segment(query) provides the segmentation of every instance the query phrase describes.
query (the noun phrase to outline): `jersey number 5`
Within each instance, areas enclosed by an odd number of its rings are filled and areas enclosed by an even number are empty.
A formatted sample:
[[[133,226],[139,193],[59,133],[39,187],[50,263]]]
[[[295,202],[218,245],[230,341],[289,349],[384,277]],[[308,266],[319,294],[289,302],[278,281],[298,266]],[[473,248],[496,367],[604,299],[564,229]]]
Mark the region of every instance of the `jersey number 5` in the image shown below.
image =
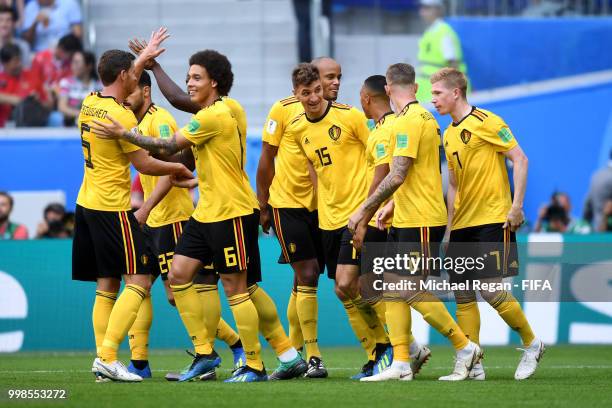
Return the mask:
[[[327,150],[329,148],[325,147],[324,147],[317,150],[316,151],[317,154],[319,158],[320,162],[322,166],[326,166],[332,164],[331,156],[330,155]]]
[[[84,132],[90,132],[90,128],[87,124],[83,123],[81,125],[81,137],[82,145],[84,150],[83,151],[85,159],[85,163],[87,167],[93,169],[94,167],[92,162],[90,142],[85,140],[83,137]]]

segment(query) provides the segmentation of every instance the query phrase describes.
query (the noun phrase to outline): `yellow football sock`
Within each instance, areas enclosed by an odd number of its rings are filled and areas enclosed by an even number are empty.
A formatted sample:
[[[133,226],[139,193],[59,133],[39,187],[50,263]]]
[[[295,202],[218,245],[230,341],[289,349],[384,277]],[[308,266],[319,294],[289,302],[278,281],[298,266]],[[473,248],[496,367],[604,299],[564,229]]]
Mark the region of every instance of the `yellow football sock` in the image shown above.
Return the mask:
[[[389,339],[385,331],[383,324],[379,319],[376,312],[372,306],[359,295],[355,298],[351,300],[370,329],[374,334],[376,343],[382,344],[389,343]]]
[[[237,329],[246,355],[247,365],[257,370],[263,370],[263,363],[260,356],[261,351],[261,347],[258,336],[259,328],[259,320],[257,310],[250,298],[248,293],[244,293],[228,297],[228,302],[232,311],[236,324]]]
[[[178,310],[184,325],[193,344],[196,354],[208,354],[212,353],[212,348],[210,344],[205,322],[202,302],[192,282],[180,285],[170,285],[173,293],[177,310]]]
[[[259,328],[265,339],[275,351],[278,356],[289,350],[293,347],[280,322],[275,304],[266,292],[256,284],[248,288],[250,298],[256,308],[259,319]]]
[[[317,287],[301,286],[297,286],[297,310],[300,322],[301,329],[304,337],[304,342],[308,359],[313,356],[321,358],[321,353],[318,346],[317,330],[318,314]]]
[[[386,305],[384,301],[383,301],[381,297],[380,297],[373,299],[369,299],[368,302],[376,314],[380,323],[382,324],[383,328],[386,326]]]
[[[478,305],[476,301],[471,301],[464,303],[457,303],[457,308],[456,312],[457,322],[467,337],[474,343],[479,344],[480,318]]]
[[[302,349],[304,345],[304,340],[302,332],[296,305],[297,299],[297,292],[292,290],[289,301],[287,309],[287,316],[289,324],[289,337],[292,345],[297,349]]]
[[[365,321],[351,300],[347,300],[342,302],[348,317],[349,322],[358,340],[368,356],[369,360],[375,360],[375,349],[376,343],[374,333],[369,328]]]
[[[455,349],[459,350],[467,346],[469,341],[459,326],[452,318],[445,306],[439,299],[429,292],[422,292],[411,299],[409,305],[422,314],[424,319],[436,330],[449,339]]]
[[[194,284],[194,287],[199,296],[201,302],[203,315],[209,342],[213,348],[217,330],[219,324],[221,313],[221,304],[217,285],[201,284]]]
[[[104,338],[107,328],[110,315],[117,298],[117,293],[96,290],[96,295],[92,313],[92,319],[95,339],[96,347],[96,353],[99,354],[101,349]]]
[[[395,301],[385,301],[387,326],[391,343],[393,347],[393,357],[394,361],[406,362],[410,362],[409,353],[409,346],[413,339],[411,332],[411,315],[410,306],[404,301],[399,300]]]
[[[128,336],[132,360],[148,360],[149,335],[153,317],[153,310],[150,292],[142,302],[139,309],[135,320],[128,332]]]
[[[117,351],[121,342],[125,337],[128,331],[135,321],[138,311],[143,300],[147,295],[147,290],[137,285],[127,284],[118,298],[109,316],[108,325],[100,352],[99,356],[103,361],[110,362],[117,360]]]
[[[216,332],[216,337],[226,343],[230,347],[237,343],[240,339],[239,335],[235,332],[229,324],[222,318],[220,317]]]
[[[525,346],[529,346],[535,338],[535,336],[520,305],[516,299],[510,292],[504,291],[497,296],[491,303],[491,305],[499,314],[509,327],[518,332]]]

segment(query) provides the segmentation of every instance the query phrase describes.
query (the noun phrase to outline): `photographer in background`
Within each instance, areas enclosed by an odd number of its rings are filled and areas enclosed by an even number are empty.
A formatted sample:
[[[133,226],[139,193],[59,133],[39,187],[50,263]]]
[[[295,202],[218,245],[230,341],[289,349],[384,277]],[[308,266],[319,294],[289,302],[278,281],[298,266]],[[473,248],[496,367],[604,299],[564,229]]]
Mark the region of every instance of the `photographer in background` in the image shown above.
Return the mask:
[[[580,219],[574,219],[571,214],[572,207],[570,198],[568,194],[563,192],[554,192],[551,197],[551,201],[540,208],[537,220],[533,232],[555,232],[566,233],[587,234],[591,232],[591,228],[587,221]]]
[[[44,210],[44,218],[42,222],[38,224],[36,238],[68,238],[72,236],[71,220],[72,214],[66,212],[65,208],[62,204],[56,203],[50,203]]]

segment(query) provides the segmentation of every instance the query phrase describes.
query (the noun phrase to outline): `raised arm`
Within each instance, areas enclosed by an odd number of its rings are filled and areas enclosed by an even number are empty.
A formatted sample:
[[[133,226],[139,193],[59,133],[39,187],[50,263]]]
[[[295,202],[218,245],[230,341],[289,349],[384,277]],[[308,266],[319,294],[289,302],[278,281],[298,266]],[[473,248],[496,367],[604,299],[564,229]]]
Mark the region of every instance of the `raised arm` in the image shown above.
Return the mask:
[[[175,108],[185,112],[196,113],[199,111],[200,107],[196,104],[192,102],[188,94],[170,78],[162,67],[155,59],[149,61],[150,63],[145,66],[146,69],[150,69],[155,77],[157,83],[163,95],[170,103]],[[135,54],[140,55],[142,51],[146,48],[147,42],[137,39],[133,39],[128,42],[129,47]]]
[[[144,49],[140,52],[138,57],[134,63],[134,69],[136,77],[140,77],[146,65],[164,52],[165,48],[159,48],[162,42],[166,40],[169,36],[166,28],[162,27],[152,33],[148,43]]]

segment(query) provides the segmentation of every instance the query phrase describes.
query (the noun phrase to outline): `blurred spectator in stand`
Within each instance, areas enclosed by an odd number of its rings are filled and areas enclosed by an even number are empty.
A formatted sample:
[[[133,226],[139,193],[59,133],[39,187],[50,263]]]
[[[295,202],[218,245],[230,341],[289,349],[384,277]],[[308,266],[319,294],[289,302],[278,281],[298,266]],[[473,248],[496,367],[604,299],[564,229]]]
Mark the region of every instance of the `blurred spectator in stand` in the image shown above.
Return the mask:
[[[604,232],[612,232],[612,198],[609,198],[606,202],[604,206],[601,223],[597,231]]]
[[[45,50],[50,48],[64,35],[71,33],[82,39],[82,19],[80,5],[74,0],[31,0],[25,7],[24,12],[22,37],[30,43],[32,50],[36,52]]]
[[[568,194],[563,192],[555,192],[551,197],[550,203],[543,205],[540,209],[536,223],[534,227],[534,232],[563,232],[581,234],[586,234],[591,232],[591,228],[588,222],[582,219],[577,219],[573,217],[571,213],[572,207],[570,198]],[[563,223],[563,231],[560,230]],[[551,225],[551,220],[555,224]]]
[[[47,92],[58,92],[57,87],[61,79],[70,77],[72,75],[71,68],[71,63],[74,53],[78,51],[82,51],[82,44],[79,38],[72,34],[65,35],[58,41],[57,45],[49,49],[36,53],[32,62],[32,71],[41,78],[43,79]]]
[[[20,28],[22,25],[24,13],[24,0],[0,0],[0,5],[9,7],[13,12],[15,16],[15,20],[14,25],[15,28]]]
[[[50,100],[39,78],[31,71],[23,68],[21,61],[21,50],[16,44],[8,44],[0,49],[0,57],[4,70],[0,74],[0,127],[4,127],[6,122],[12,114],[17,126],[43,126],[47,124],[51,105]]]
[[[6,192],[0,191],[0,240],[21,240],[29,238],[27,228],[23,225],[11,222],[9,219],[12,211],[14,202],[12,197]]]
[[[428,26],[419,41],[419,51],[418,55],[419,67],[417,78],[418,88],[416,98],[422,103],[427,103],[432,100],[430,78],[433,73],[444,67],[454,67],[467,75],[467,69],[463,57],[461,43],[456,33],[450,25],[443,20],[444,12],[444,7],[443,0],[421,0],[419,12],[421,18]]]
[[[71,215],[72,214],[67,213],[64,206],[59,203],[50,203],[44,210],[43,216],[44,218],[42,222],[38,224],[36,238],[67,238],[71,236],[71,231],[66,224]]]
[[[22,63],[25,67],[29,67],[31,62],[30,52],[30,48],[27,42],[14,36],[17,17],[15,10],[11,7],[4,4],[0,3],[0,48],[7,44],[15,44],[19,46],[22,56]]]
[[[311,20],[311,0],[293,0],[294,12],[296,18],[297,24],[298,54],[299,62],[309,62],[313,59],[312,28],[313,23]],[[321,0],[321,14],[327,18],[329,31],[329,56],[333,56],[333,35],[332,12],[332,0]]]
[[[585,204],[583,217],[590,222],[594,229],[599,230],[603,222],[604,208],[607,202],[612,196],[612,151],[611,149],[609,160],[606,166],[598,171],[592,176],[589,191],[587,195],[587,199]]]
[[[142,185],[140,179],[139,174],[136,175],[132,183],[131,190],[131,206],[133,210],[137,210],[141,207],[144,202],[144,193]]]
[[[72,75],[59,81],[58,111],[62,113],[64,126],[74,126],[75,120],[79,115],[82,102],[87,95],[92,92],[103,88],[98,80],[95,57],[93,53],[86,51],[78,51],[73,54],[71,66]]]

